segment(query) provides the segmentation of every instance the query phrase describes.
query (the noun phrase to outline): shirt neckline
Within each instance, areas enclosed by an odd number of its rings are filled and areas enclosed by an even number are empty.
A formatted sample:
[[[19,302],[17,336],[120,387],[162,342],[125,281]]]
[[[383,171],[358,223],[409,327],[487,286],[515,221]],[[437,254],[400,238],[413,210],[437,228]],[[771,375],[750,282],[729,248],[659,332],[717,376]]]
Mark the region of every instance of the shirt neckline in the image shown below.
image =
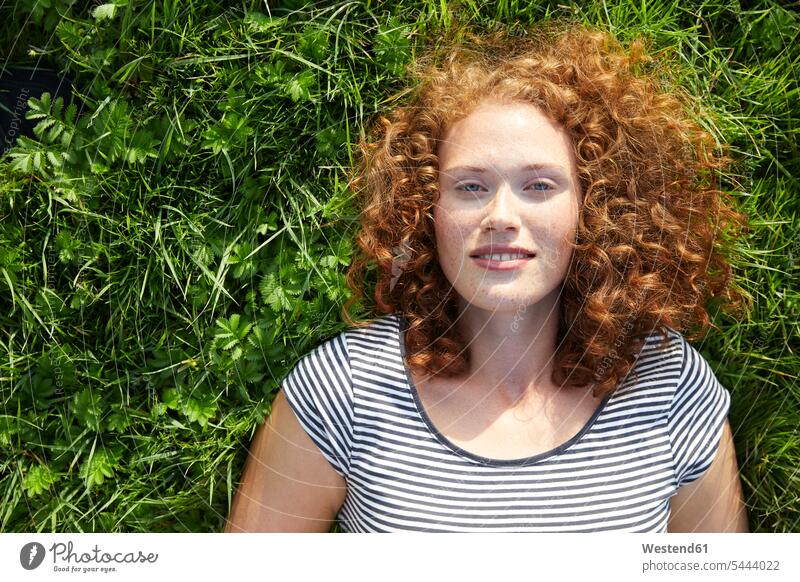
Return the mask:
[[[437,429],[425,410],[411,375],[410,370],[406,362],[405,335],[407,324],[405,316],[399,312],[395,313],[398,326],[398,335],[401,358],[407,384],[413,399],[418,414],[428,430],[441,444],[463,457],[490,466],[520,466],[529,465],[553,457],[566,450],[581,440],[586,433],[588,433],[612,396],[613,392],[606,395],[590,418],[577,434],[555,448],[528,457],[508,459],[498,459],[482,456],[466,450],[453,443]]]

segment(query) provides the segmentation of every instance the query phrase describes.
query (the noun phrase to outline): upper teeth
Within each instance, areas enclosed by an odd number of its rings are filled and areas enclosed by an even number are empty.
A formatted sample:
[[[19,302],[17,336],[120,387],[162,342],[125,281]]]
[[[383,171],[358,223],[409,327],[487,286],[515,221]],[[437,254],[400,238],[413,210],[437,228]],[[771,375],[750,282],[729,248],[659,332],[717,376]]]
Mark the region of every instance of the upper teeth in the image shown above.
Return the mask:
[[[479,258],[495,260],[504,261],[522,258],[527,258],[528,255],[524,254],[512,254],[504,253],[502,254],[493,254],[479,255]]]

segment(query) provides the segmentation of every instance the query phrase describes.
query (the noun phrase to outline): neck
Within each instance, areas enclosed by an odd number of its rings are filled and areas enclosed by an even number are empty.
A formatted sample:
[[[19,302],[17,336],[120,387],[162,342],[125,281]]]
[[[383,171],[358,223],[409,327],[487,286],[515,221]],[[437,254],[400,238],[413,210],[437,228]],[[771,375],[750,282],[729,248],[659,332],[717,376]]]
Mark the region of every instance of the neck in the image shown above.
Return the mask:
[[[473,306],[458,297],[460,317],[457,324],[467,343],[470,355],[470,369],[465,381],[481,390],[491,390],[503,401],[514,403],[531,396],[550,395],[555,390],[550,379],[556,347],[560,308],[559,288],[534,304],[500,311],[490,311]]]

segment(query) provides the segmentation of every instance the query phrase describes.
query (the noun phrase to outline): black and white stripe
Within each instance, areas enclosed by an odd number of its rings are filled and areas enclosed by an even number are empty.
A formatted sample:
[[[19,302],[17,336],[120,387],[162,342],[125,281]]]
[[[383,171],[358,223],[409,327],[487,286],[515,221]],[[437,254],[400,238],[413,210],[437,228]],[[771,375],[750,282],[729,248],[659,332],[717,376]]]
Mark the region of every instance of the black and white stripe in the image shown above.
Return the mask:
[[[462,532],[474,531],[587,532],[611,530],[645,532],[665,532],[669,515],[669,499],[681,486],[698,478],[712,462],[730,403],[730,394],[716,379],[707,362],[677,331],[669,330],[669,347],[658,351],[659,336],[651,335],[642,349],[633,371],[601,405],[579,434],[553,450],[523,459],[498,460],[482,457],[459,448],[438,432],[426,415],[408,374],[403,343],[405,320],[397,313],[375,318],[366,329],[349,329],[322,343],[298,362],[281,384],[288,401],[306,431],[335,470],[347,480],[348,492],[337,517],[343,530],[355,532],[401,531]]]

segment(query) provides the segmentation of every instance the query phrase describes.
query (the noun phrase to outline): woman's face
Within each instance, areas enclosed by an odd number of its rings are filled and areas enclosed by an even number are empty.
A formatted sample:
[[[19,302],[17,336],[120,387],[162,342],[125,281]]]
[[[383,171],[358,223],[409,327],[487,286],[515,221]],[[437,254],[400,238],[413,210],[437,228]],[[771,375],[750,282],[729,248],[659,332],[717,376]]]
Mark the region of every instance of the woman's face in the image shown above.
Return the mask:
[[[513,310],[536,303],[559,289],[569,267],[571,251],[568,243],[575,240],[582,197],[579,188],[572,144],[566,132],[531,104],[485,100],[466,117],[449,126],[439,147],[439,195],[433,210],[438,257],[443,271],[459,295],[474,306],[494,312]]]

